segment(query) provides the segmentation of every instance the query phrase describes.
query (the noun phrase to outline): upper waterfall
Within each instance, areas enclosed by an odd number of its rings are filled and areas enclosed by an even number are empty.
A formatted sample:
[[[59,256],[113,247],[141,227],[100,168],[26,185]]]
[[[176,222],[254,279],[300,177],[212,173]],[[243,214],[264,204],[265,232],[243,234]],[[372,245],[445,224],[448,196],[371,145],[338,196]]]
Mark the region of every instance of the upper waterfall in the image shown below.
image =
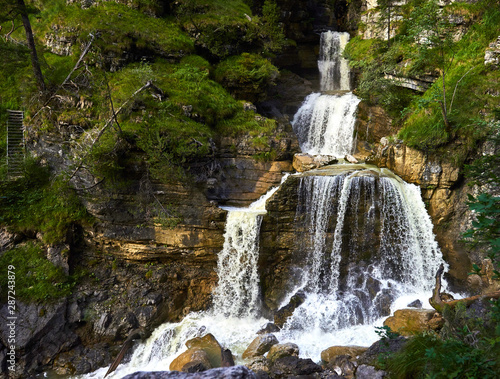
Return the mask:
[[[318,63],[320,78],[321,91],[332,91],[341,90],[350,91],[350,74],[348,61],[341,56],[345,47],[349,40],[349,33],[345,32],[335,32],[329,31],[321,34],[320,43],[320,51]]]
[[[322,33],[320,40],[320,53],[318,64],[320,75],[321,91],[330,91],[325,94],[321,93],[312,93],[306,98],[294,117],[292,124],[294,130],[297,135],[302,152],[314,155],[331,155],[339,157],[343,157],[348,154],[352,154],[354,147],[354,130],[356,118],[357,107],[360,101],[353,93],[332,93],[331,91],[350,91],[350,76],[348,62],[342,56],[343,50],[349,39],[349,34],[329,31]]]

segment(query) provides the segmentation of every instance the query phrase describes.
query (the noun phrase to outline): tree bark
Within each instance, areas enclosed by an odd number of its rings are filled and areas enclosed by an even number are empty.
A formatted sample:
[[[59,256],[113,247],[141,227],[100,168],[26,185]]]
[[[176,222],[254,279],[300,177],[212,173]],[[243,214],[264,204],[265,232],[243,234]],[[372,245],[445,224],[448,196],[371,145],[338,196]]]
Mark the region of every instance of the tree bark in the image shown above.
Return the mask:
[[[24,28],[26,33],[27,43],[30,51],[31,63],[38,89],[42,92],[45,92],[46,88],[43,75],[40,66],[37,53],[32,30],[24,0],[17,0],[17,2],[20,12]]]

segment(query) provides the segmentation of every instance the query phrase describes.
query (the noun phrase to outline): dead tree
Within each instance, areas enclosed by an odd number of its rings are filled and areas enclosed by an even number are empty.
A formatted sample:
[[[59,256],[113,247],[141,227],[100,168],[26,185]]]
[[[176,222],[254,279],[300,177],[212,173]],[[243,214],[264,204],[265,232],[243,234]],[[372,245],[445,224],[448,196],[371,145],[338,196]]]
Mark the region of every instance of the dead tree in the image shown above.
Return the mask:
[[[456,300],[446,301],[442,299],[441,288],[441,277],[443,273],[444,269],[444,265],[442,263],[441,265],[436,273],[435,278],[436,281],[432,296],[429,300],[431,306],[437,311],[442,314],[446,306],[453,308],[459,304],[463,304],[467,307],[477,300],[488,299],[496,299],[500,298],[500,291],[479,295],[474,296]]]

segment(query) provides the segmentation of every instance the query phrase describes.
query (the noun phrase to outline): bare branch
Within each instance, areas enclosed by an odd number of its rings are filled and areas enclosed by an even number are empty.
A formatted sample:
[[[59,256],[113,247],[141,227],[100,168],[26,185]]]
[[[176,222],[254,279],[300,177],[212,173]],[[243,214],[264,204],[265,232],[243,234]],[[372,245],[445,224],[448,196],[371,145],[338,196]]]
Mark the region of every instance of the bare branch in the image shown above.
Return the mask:
[[[468,75],[472,70],[478,66],[479,65],[475,65],[466,72],[456,83],[452,97],[449,108],[449,113],[451,113],[452,109],[452,107],[457,89],[458,87],[458,85],[464,77]]]
[[[107,120],[105,124],[98,133],[96,137],[88,150],[82,158],[80,163],[69,178],[68,181],[70,181],[82,167],[83,163],[93,149],[95,145],[106,130],[112,123],[115,118],[123,109],[130,101],[132,99],[138,94],[152,85],[151,81],[148,81],[146,84],[134,92],[120,107],[116,112],[113,112],[113,115]]]

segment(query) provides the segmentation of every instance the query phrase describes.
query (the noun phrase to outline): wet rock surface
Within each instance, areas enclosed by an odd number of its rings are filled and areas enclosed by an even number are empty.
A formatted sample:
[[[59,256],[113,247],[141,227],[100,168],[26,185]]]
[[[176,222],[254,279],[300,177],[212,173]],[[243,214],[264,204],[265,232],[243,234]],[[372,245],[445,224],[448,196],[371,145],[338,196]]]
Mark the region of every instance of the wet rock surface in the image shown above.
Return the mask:
[[[122,379],[153,379],[174,378],[205,379],[252,379],[256,378],[255,374],[245,366],[235,366],[228,368],[218,368],[209,370],[199,373],[186,373],[173,371],[163,372],[137,372],[126,376]]]

